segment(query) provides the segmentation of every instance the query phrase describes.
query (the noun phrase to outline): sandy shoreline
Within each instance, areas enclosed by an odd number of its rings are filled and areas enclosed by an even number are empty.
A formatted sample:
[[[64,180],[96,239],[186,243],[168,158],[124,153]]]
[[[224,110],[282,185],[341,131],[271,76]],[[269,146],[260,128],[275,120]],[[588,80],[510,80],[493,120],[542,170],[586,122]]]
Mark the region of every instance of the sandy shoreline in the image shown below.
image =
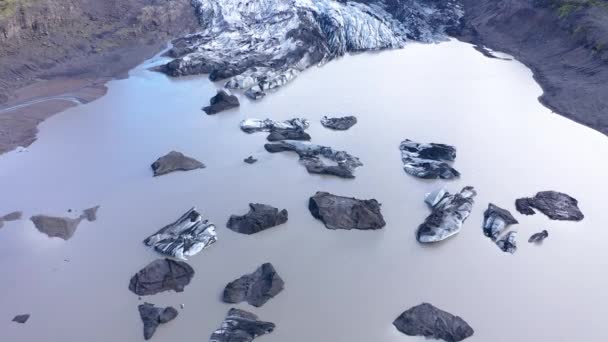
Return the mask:
[[[112,61],[105,61],[110,67],[110,72],[107,70],[97,77],[93,75],[91,70],[81,74],[54,77],[46,80],[41,80],[12,92],[8,100],[0,105],[0,154],[6,153],[18,147],[28,147],[36,140],[39,124],[50,117],[76,105],[89,103],[107,94],[106,82],[127,78],[130,70],[163,50],[167,44],[155,44],[126,50],[120,59]],[[73,68],[78,69],[76,64]]]

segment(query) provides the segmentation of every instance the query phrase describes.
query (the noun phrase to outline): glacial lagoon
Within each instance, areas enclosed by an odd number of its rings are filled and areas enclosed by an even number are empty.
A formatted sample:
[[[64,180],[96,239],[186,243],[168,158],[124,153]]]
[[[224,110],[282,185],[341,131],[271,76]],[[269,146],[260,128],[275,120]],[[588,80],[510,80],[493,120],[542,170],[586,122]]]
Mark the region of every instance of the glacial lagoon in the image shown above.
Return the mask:
[[[207,341],[232,306],[244,309],[278,325],[274,332],[255,341],[372,341],[401,342],[425,340],[400,334],[391,323],[402,311],[426,301],[465,319],[476,331],[467,341],[579,341],[598,342],[608,339],[603,320],[608,317],[607,266],[608,212],[603,196],[606,186],[608,143],[606,136],[553,113],[536,100],[542,91],[533,79],[531,71],[517,61],[486,58],[469,45],[453,41],[435,45],[411,44],[400,50],[350,56],[304,72],[295,81],[256,103],[240,94],[241,108],[209,116],[200,111],[219,86],[202,77],[170,78],[147,69],[163,59],[158,57],[133,70],[128,79],[110,82],[108,94],[92,103],[76,106],[40,124],[38,140],[24,152],[14,151],[0,157],[0,216],[19,209],[24,219],[6,223],[0,230],[0,266],[4,271],[0,289],[0,341],[139,341],[143,339],[137,305],[147,302],[178,308],[179,317],[159,327],[152,341]],[[128,290],[129,277],[160,256],[141,241],[194,206],[217,226],[218,242],[187,261],[197,273],[182,293],[168,292],[140,298]],[[354,180],[308,174],[294,154],[265,152],[266,134],[246,134],[239,129],[239,121],[248,118],[283,120],[297,117],[310,119],[312,142],[350,152],[363,162]],[[470,184],[478,191],[473,211],[459,234],[433,246],[418,244],[414,231],[430,212],[424,202],[424,194],[443,186],[453,193]],[[387,226],[378,231],[331,231],[310,215],[307,200],[317,191],[379,200]],[[405,139],[456,145],[458,155],[453,165],[463,175],[457,180],[421,180],[404,173],[398,144]],[[285,282],[285,290],[258,309],[244,303],[231,306],[220,301],[225,284],[270,261]],[[580,222],[551,221],[543,215],[523,216],[515,211],[514,200],[544,190],[558,190],[576,197],[586,218]],[[288,209],[289,222],[254,235],[242,235],[225,228],[230,214],[245,214],[251,201]],[[510,228],[519,231],[517,253],[504,253],[482,233],[483,212],[490,202],[510,210],[521,223]],[[74,216],[95,205],[101,205],[96,222],[82,222],[70,240],[52,239],[39,232],[28,218],[34,215]],[[204,162],[207,168],[153,177],[149,164],[173,149]],[[346,132],[327,130],[319,122],[324,115],[356,115],[359,122]],[[541,246],[527,243],[529,235],[547,229],[550,235]],[[25,325],[10,320],[22,312],[32,314]],[[260,160],[252,165],[242,162],[249,154]]]

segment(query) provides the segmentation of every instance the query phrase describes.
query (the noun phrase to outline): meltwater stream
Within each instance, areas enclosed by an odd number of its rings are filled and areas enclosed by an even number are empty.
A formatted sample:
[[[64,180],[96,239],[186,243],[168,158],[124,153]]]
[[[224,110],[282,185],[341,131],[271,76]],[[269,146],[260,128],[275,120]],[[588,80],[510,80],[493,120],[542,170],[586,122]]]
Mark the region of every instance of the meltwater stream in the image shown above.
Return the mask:
[[[391,323],[402,311],[426,301],[464,318],[476,331],[468,342],[606,341],[608,335],[603,324],[608,314],[608,249],[608,215],[605,198],[608,144],[607,137],[550,112],[536,101],[541,92],[528,69],[518,62],[485,58],[471,46],[453,41],[437,45],[409,44],[402,50],[354,56],[303,73],[297,80],[260,102],[251,102],[241,96],[241,109],[208,116],[200,110],[218,87],[203,77],[172,79],[139,66],[128,79],[110,82],[107,96],[91,103],[72,108],[41,123],[38,140],[25,152],[0,155],[0,215],[21,209],[26,219],[7,223],[0,230],[0,266],[4,275],[0,287],[0,341],[139,341],[143,339],[137,305],[145,301],[160,305],[184,306],[177,319],[158,328],[154,341],[207,341],[230,307],[219,299],[226,283],[271,261],[285,282],[285,290],[260,308],[237,305],[277,325],[276,330],[258,341],[353,341],[425,341],[399,333]],[[141,241],[194,206],[218,226],[218,242],[189,260],[197,274],[182,293],[168,292],[140,299],[127,289],[130,276],[159,256]],[[293,154],[269,154],[264,150],[265,134],[244,134],[238,124],[244,118],[286,119],[299,116],[311,119],[312,142],[348,151],[363,161],[352,181],[308,174]],[[458,235],[434,246],[420,246],[415,239],[415,229],[430,212],[423,202],[424,194],[444,185],[453,193],[466,185],[476,186],[478,194],[473,212]],[[379,231],[329,231],[307,211],[308,198],[318,191],[379,200],[388,226]],[[458,147],[455,166],[463,175],[456,181],[419,180],[403,172],[398,146],[406,137],[415,141],[445,143]],[[586,218],[579,223],[551,221],[541,214],[527,217],[515,213],[514,200],[542,190],[558,190],[576,197]],[[513,212],[519,221],[519,250],[513,255],[504,253],[482,234],[482,214],[490,201]],[[224,228],[230,214],[245,214],[251,201],[288,209],[288,223],[249,237]],[[97,222],[82,222],[71,241],[52,239],[38,232],[27,218],[35,214],[72,215],[100,204]],[[206,163],[208,168],[153,178],[150,163],[173,149]],[[318,121],[325,115],[356,115],[359,123],[346,132],[327,131]],[[527,237],[546,228],[551,235],[540,247],[526,243]],[[14,315],[30,312],[31,319],[23,325],[10,322]],[[260,160],[251,166],[242,162],[249,154]]]

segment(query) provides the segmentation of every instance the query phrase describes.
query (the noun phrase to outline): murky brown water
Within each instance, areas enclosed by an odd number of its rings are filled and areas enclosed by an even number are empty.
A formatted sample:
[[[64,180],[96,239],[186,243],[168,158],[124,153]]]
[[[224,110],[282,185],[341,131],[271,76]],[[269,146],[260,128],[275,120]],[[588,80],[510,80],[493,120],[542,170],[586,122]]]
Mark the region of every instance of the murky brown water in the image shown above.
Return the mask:
[[[287,283],[284,291],[261,308],[239,305],[278,325],[276,331],[258,341],[393,341],[424,341],[400,334],[390,323],[404,310],[425,301],[465,318],[477,332],[467,341],[577,341],[598,342],[608,340],[604,322],[608,314],[607,240],[608,214],[605,199],[608,146],[607,137],[551,113],[535,100],[541,92],[528,69],[516,62],[487,59],[468,45],[454,42],[437,45],[408,45],[405,50],[349,57],[303,74],[294,83],[258,103],[244,102],[239,110],[208,117],[200,110],[216,90],[204,77],[174,80],[138,67],[127,80],[110,82],[108,95],[95,102],[73,108],[42,123],[38,140],[25,152],[0,156],[0,215],[22,209],[26,217],[36,214],[67,215],[67,209],[79,210],[101,204],[97,222],[83,222],[73,238],[67,242],[40,234],[29,220],[9,222],[0,231],[0,341],[143,341],[137,296],[127,290],[129,277],[158,256],[140,241],[194,205],[218,225],[219,242],[188,261],[198,273],[183,293],[165,293],[143,299],[159,305],[186,305],[176,320],[159,328],[153,341],[206,341],[230,307],[219,300],[224,284],[270,260]],[[351,151],[364,162],[353,181],[309,175],[292,154],[269,154],[264,151],[265,134],[244,134],[237,126],[246,117],[285,119],[300,115],[311,119],[313,142]],[[482,215],[489,201],[514,211],[514,199],[550,188],[576,196],[586,217],[581,223],[554,222],[541,215],[519,216],[519,249],[514,256],[501,252],[481,231]],[[479,190],[475,209],[459,235],[439,245],[425,248],[416,243],[414,232],[429,212],[422,200],[425,193],[445,184],[452,192],[471,184]],[[378,198],[388,225],[381,232],[329,231],[309,214],[306,200],[318,190],[363,198]],[[459,149],[455,166],[464,176],[458,181],[423,181],[404,174],[397,145],[402,139],[453,144]],[[253,236],[238,235],[224,227],[230,213],[246,213],[248,202],[262,202],[289,209],[289,223]],[[148,164],[173,148],[205,162],[207,169],[153,178]],[[356,114],[360,122],[347,132],[324,130],[318,121],[325,114]],[[551,234],[542,246],[529,245],[526,238],[545,228]],[[33,315],[24,326],[10,321],[20,312]],[[249,166],[241,160],[252,153],[260,162]]]

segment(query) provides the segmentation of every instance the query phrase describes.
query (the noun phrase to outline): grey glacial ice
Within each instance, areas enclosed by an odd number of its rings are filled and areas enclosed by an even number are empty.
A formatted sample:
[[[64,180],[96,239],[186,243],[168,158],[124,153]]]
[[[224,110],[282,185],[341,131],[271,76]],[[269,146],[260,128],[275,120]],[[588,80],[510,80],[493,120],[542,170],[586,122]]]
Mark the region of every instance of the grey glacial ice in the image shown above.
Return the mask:
[[[152,247],[158,252],[162,254],[184,260],[189,256],[193,256],[217,241],[217,236],[214,224],[203,218],[201,214],[195,208],[191,208],[173,223],[167,225],[143,241],[145,245]]]
[[[443,179],[450,179],[459,177],[460,173],[449,165],[447,161],[454,161],[456,157],[456,149],[452,146],[443,144],[429,143],[418,143],[407,139],[402,141],[399,148],[401,152],[401,156],[405,172],[413,176],[421,178],[430,179],[442,178]]]
[[[517,231],[510,231],[502,237],[496,241],[497,246],[502,250],[502,251],[507,252],[512,254],[516,252],[517,248],[516,239],[517,235]]]
[[[519,223],[512,215],[508,210],[499,207],[491,203],[488,206],[488,207],[484,213],[483,231],[485,235],[495,241],[509,225],[515,224]]]
[[[254,314],[241,309],[231,308],[225,318],[220,327],[212,333],[209,342],[250,342],[258,337],[272,332],[275,328],[275,324],[271,322],[267,322],[258,320],[258,316]]]
[[[354,172],[356,168],[363,165],[358,158],[345,151],[337,151],[329,147],[298,141],[285,140],[274,143],[269,143],[264,146],[267,151],[271,153],[290,151],[296,152],[299,156],[300,163],[305,166],[309,173],[331,175],[343,178],[354,178]],[[327,164],[326,161],[330,161],[334,164]]]
[[[426,195],[425,201],[433,211],[418,228],[416,235],[419,243],[432,243],[444,240],[460,232],[462,225],[471,213],[474,202],[474,198],[477,194],[473,187],[467,185],[459,193],[451,194],[446,189],[439,189]]]
[[[266,139],[270,141],[293,140],[310,140],[311,138],[309,134],[304,131],[311,125],[308,120],[301,118],[295,118],[283,121],[274,121],[270,119],[246,119],[241,122],[240,126],[243,131],[247,133],[260,132],[271,132]]]
[[[352,116],[336,117],[329,117],[325,116],[321,119],[321,123],[324,127],[335,130],[347,130],[353,126],[357,123],[357,117],[350,115]]]
[[[457,26],[463,14],[460,2],[456,0],[397,0],[345,1],[323,0],[264,0],[252,1],[230,0],[192,0],[201,26],[201,31],[176,40],[168,54],[175,59],[158,69],[169,75],[178,76],[207,73],[212,81],[226,80],[225,88],[245,90],[245,95],[253,99],[263,98],[269,90],[280,87],[296,78],[298,74],[309,67],[322,64],[350,52],[374,51],[402,47],[407,41],[432,42],[444,40],[446,30]]]

